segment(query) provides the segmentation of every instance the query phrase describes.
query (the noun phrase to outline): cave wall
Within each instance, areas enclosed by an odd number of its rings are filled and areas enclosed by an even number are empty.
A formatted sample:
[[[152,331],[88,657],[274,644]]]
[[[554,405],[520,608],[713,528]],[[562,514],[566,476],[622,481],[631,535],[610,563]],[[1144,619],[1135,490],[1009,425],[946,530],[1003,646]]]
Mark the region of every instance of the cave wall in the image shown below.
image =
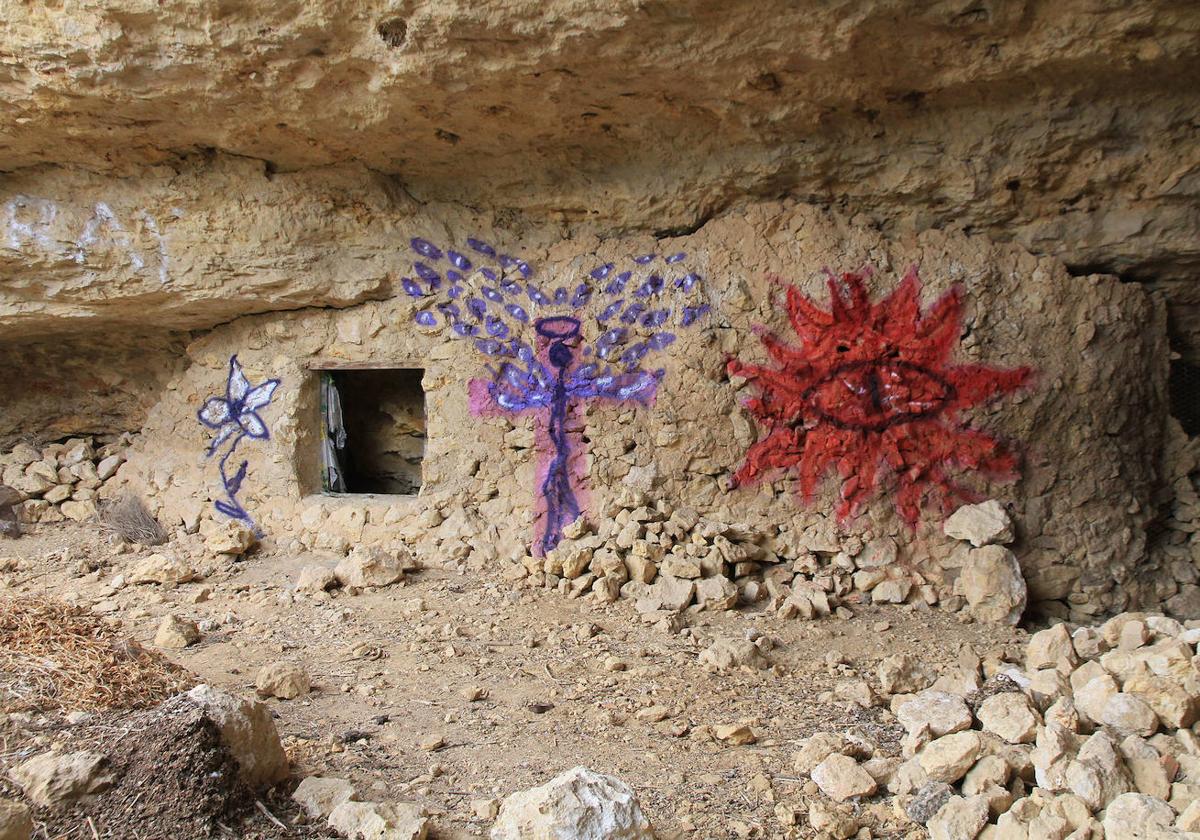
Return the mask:
[[[471,414],[470,383],[483,369],[468,347],[415,327],[403,280],[412,276],[412,237],[449,246],[482,235],[554,278],[579,279],[600,261],[675,248],[696,261],[711,312],[670,347],[654,406],[593,404],[568,420],[594,430],[570,467],[589,481],[593,512],[625,485],[771,530],[779,543],[832,545],[861,536],[895,536],[909,561],[939,585],[950,585],[955,562],[930,510],[914,529],[897,518],[893,496],[882,492],[850,527],[834,527],[839,486],[826,475],[819,500],[798,506],[794,476],[732,490],[727,485],[764,427],[740,402],[756,392],[725,367],[729,357],[765,362],[756,324],[789,335],[774,274],[798,285],[819,308],[831,305],[821,270],[872,267],[871,300],[885,299],[913,262],[920,266],[926,307],[958,282],[967,302],[955,359],[1034,371],[1030,380],[963,415],[1021,452],[1020,480],[979,487],[1013,505],[1022,530],[1019,552],[1037,599],[1061,601],[1077,616],[1177,596],[1199,611],[1195,443],[1168,417],[1183,364],[1200,364],[1195,278],[1200,261],[1200,109],[1193,86],[1200,69],[1200,11],[1188,1],[877,2],[507,3],[338,0],[256,7],[180,0],[86,0],[75,4],[23,4],[9,9],[0,69],[0,354],[18,372],[0,385],[0,446],[91,432],[146,431],[123,475],[173,524],[199,528],[220,498],[197,409],[221,388],[235,353],[254,380],[280,379],[268,409],[271,439],[247,441],[244,498],[272,538],[301,546],[401,531],[414,540],[436,525],[492,533],[499,563],[526,552],[538,510],[538,431],[531,419]],[[318,499],[315,366],[405,364],[427,370],[429,436],[422,496],[405,503]]]
[[[626,487],[746,527],[798,551],[837,551],[845,540],[894,538],[903,562],[948,592],[955,574],[954,541],[941,535],[942,509],[927,503],[914,526],[897,513],[897,476],[885,474],[858,516],[840,522],[834,512],[846,484],[828,467],[815,500],[801,500],[796,468],[732,489],[729,481],[765,428],[743,404],[754,389],[726,370],[729,356],[765,363],[760,326],[796,343],[781,299],[784,277],[825,311],[832,305],[822,267],[875,268],[866,285],[874,302],[893,292],[910,265],[920,266],[924,312],[956,285],[963,292],[964,312],[950,346],[953,364],[980,363],[1002,370],[1031,367],[1028,380],[939,424],[994,436],[1018,454],[1017,482],[993,481],[948,454],[943,465],[965,484],[1010,506],[1021,530],[1018,551],[1036,601],[1068,600],[1075,615],[1103,612],[1153,596],[1138,574],[1154,562],[1145,529],[1154,517],[1166,418],[1166,331],[1164,310],[1142,287],[1103,277],[1076,278],[1053,259],[1034,257],[1016,246],[936,231],[899,239],[830,210],[789,202],[754,205],[711,221],[691,235],[669,239],[574,237],[547,246],[526,244],[475,218],[420,216],[407,221],[393,248],[398,265],[422,260],[406,245],[413,237],[450,244],[479,236],[516,255],[549,283],[573,286],[605,263],[627,264],[629,255],[687,253],[686,266],[703,278],[696,295],[712,308],[658,357],[664,372],[653,404],[590,402],[579,413],[587,435],[581,453],[587,516],[595,520]],[[244,458],[249,466],[238,499],[268,536],[286,546],[342,550],[360,541],[385,542],[407,533],[416,544],[436,538],[439,520],[455,509],[478,511],[489,563],[514,565],[537,547],[539,458],[538,415],[472,411],[472,380],[488,380],[487,362],[474,345],[413,321],[429,300],[398,290],[384,301],[243,317],[201,335],[187,349],[188,364],[154,408],[120,476],[148,497],[168,526],[196,529],[221,518],[212,505],[226,497],[215,459],[204,454],[215,430],[197,421],[196,410],[225,390],[231,356],[236,355],[251,385],[278,379],[271,403],[260,410],[270,440],[245,439],[232,463]],[[424,485],[418,496],[331,496],[320,494],[318,444],[321,434],[316,370],[363,365],[424,368],[428,416]],[[543,314],[586,312],[584,335],[591,342],[599,332],[592,308],[549,304],[536,310]]]

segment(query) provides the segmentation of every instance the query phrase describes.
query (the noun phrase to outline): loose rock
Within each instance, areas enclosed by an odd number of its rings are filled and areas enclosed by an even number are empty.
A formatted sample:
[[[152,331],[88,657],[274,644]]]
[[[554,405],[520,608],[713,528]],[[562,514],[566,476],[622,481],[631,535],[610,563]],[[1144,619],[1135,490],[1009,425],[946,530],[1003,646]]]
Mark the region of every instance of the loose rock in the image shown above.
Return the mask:
[[[256,688],[259,696],[289,700],[309,692],[311,688],[311,678],[305,669],[293,663],[278,662],[266,665],[259,670],[256,679]]]
[[[198,642],[201,637],[198,626],[194,621],[172,614],[167,614],[161,621],[157,629],[154,640],[154,644],[159,647],[169,649],[183,649]]]
[[[332,777],[310,776],[301,781],[292,795],[292,799],[301,805],[309,816],[315,819],[326,819],[338,805],[354,798],[354,788],[348,780]]]
[[[12,777],[22,788],[26,796],[37,805],[50,808],[66,806],[87,796],[103,792],[112,786],[113,779],[107,768],[108,762],[105,756],[90,752],[77,752],[63,755],[48,751],[18,765],[12,772]]]
[[[350,840],[425,840],[428,834],[428,818],[423,808],[409,804],[388,804],[384,803],[344,801],[336,806],[327,818],[329,825]]]
[[[629,786],[615,777],[598,774],[583,767],[576,767],[561,774],[543,786],[512,794],[505,799],[490,834],[491,840],[611,840],[654,840],[654,831],[642,812],[635,793]]]
[[[853,758],[836,753],[829,756],[813,769],[811,775],[813,780],[824,794],[839,802],[856,797],[869,796],[877,790],[877,783]]]
[[[283,780],[288,774],[288,760],[269,709],[262,703],[234,696],[203,683],[183,695],[190,702],[200,707],[217,725],[224,743],[239,764],[243,781],[253,788],[267,786]]]
[[[969,550],[955,591],[965,597],[970,614],[978,621],[1015,625],[1019,622],[1027,603],[1027,587],[1018,562],[1014,554],[1005,547],[990,545],[980,548]]]
[[[960,506],[943,524],[943,532],[950,537],[970,542],[975,548],[995,544],[1007,544],[1013,540],[1013,526],[1010,516],[1001,503],[995,500],[989,500],[982,503]]]

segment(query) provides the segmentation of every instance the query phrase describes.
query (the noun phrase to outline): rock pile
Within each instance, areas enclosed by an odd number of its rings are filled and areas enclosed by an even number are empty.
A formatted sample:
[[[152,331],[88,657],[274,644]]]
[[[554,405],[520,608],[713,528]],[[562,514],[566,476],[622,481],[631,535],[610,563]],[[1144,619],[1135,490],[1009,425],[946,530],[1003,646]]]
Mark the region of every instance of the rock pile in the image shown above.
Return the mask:
[[[13,488],[22,498],[14,507],[20,521],[27,523],[51,523],[65,520],[85,521],[95,517],[100,489],[113,478],[125,460],[129,439],[127,435],[110,438],[79,437],[49,444],[39,449],[27,443],[20,443],[10,451],[0,454],[0,484]]]
[[[808,739],[795,757],[795,770],[809,774],[819,791],[839,803],[885,792],[893,796],[896,811],[927,828],[933,840],[1027,840],[1031,838],[1185,838],[1200,832],[1200,741],[1192,727],[1200,720],[1200,674],[1195,665],[1200,622],[1182,623],[1160,615],[1124,613],[1095,628],[1057,625],[1032,635],[1026,647],[1024,669],[993,660],[986,663],[989,679],[980,681],[978,659],[938,678],[911,658],[900,654],[882,661],[878,675],[892,713],[905,730],[901,757],[889,757],[856,733],[820,733]],[[823,820],[830,806],[819,804]]]
[[[935,574],[902,563],[897,542],[890,537],[866,540],[791,529],[786,525],[770,532],[700,516],[695,510],[661,501],[651,503],[644,494],[626,490],[607,507],[597,529],[581,519],[564,530],[564,540],[543,558],[524,557],[522,573],[529,584],[550,587],[578,597],[587,594],[606,602],[628,597],[640,612],[653,615],[691,610],[725,610],[758,602],[785,618],[813,619],[834,614],[849,618],[853,604],[911,604],[925,608],[940,604],[952,610],[963,608],[977,620],[1017,624],[1027,604],[1026,585],[1015,555],[1001,544],[1014,540],[1014,525],[1002,505],[993,501],[961,508],[946,522],[946,533],[965,542],[959,552]]]

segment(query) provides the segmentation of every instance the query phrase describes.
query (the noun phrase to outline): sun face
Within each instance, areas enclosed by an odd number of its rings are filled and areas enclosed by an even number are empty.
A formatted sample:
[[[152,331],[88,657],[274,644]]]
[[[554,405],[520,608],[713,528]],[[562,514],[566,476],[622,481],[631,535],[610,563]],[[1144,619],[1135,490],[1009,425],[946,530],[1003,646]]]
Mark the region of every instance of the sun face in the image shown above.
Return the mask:
[[[811,501],[825,475],[833,470],[841,480],[839,520],[851,519],[879,492],[886,475],[894,482],[897,510],[908,523],[916,524],[923,504],[937,502],[945,516],[959,504],[979,498],[953,478],[959,473],[980,472],[997,481],[1015,478],[1019,457],[993,435],[968,427],[960,415],[965,410],[1015,390],[1030,377],[1030,368],[1004,369],[950,361],[961,332],[962,292],[956,286],[923,312],[920,305],[920,280],[914,266],[890,295],[872,304],[864,282],[867,272],[829,276],[830,310],[823,310],[793,286],[786,290],[787,311],[800,344],[790,345],[765,330],[759,336],[776,367],[749,365],[734,358],[728,362],[728,373],[748,379],[758,394],[745,404],[759,422],[761,433],[733,478],[734,487],[784,472],[796,475],[804,502]]]

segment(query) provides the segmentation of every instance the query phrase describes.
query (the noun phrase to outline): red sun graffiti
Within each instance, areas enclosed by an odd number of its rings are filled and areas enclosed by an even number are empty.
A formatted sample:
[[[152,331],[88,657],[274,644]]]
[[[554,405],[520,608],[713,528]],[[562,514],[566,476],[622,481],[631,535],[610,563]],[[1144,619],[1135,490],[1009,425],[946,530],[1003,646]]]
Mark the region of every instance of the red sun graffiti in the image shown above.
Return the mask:
[[[961,412],[1013,391],[1029,379],[1029,368],[1003,369],[974,364],[954,364],[950,359],[961,335],[962,291],[956,286],[923,312],[920,303],[921,284],[914,265],[891,295],[871,304],[864,282],[869,271],[829,276],[830,310],[822,309],[793,286],[786,289],[787,312],[800,344],[792,346],[766,330],[759,335],[776,367],[750,365],[731,358],[728,373],[746,378],[758,394],[745,405],[759,422],[761,433],[733,478],[734,487],[787,471],[796,475],[802,500],[810,503],[826,473],[834,469],[842,482],[837,515],[842,522],[854,516],[881,490],[881,481],[889,472],[894,479],[897,511],[909,524],[916,524],[923,503],[938,500],[944,515],[963,502],[978,500],[977,495],[954,480],[953,474],[976,471],[998,481],[1015,479],[1019,456],[991,434],[967,426]]]

